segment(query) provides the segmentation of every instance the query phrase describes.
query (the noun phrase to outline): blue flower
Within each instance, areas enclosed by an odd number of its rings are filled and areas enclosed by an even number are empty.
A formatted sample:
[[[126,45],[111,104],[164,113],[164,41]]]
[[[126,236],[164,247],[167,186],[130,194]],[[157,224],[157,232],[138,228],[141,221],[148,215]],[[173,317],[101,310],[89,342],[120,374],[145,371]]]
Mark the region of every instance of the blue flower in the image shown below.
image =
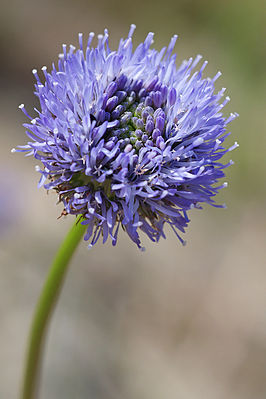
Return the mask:
[[[114,246],[116,244],[119,227],[126,231],[131,239],[141,248],[139,230],[144,231],[152,241],[158,241],[161,236],[165,238],[164,230],[165,224],[169,224],[179,239],[184,242],[178,232],[184,232],[189,220],[186,212],[194,207],[200,208],[200,203],[216,204],[213,198],[225,184],[216,184],[224,175],[223,169],[229,165],[220,163],[222,156],[236,147],[237,143],[227,150],[222,144],[228,135],[226,127],[238,114],[231,114],[227,120],[221,112],[229,98],[219,103],[226,89],[214,94],[214,83],[220,75],[219,71],[214,78],[203,78],[202,73],[208,62],[203,63],[199,71],[191,75],[202,56],[184,61],[177,70],[176,65],[176,55],[172,53],[177,37],[173,36],[168,47],[158,51],[150,48],[153,41],[153,33],[149,33],[144,41],[133,52],[132,45],[132,35],[136,26],[132,25],[127,38],[121,39],[117,51],[111,51],[108,44],[108,30],[98,37],[97,48],[90,47],[94,34],[90,33],[86,48],[83,44],[82,34],[79,35],[79,48],[63,46],[63,53],[59,55],[58,68],[54,64],[50,74],[44,66],[42,80],[34,68],[33,73],[36,79],[35,92],[40,102],[40,107],[35,118],[30,117],[23,104],[19,106],[31,122],[24,125],[31,140],[27,145],[19,146],[15,151],[21,151],[33,156],[43,165],[35,168],[41,175],[39,186],[55,190],[64,206],[63,214],[82,215],[87,226],[86,238],[92,247],[102,235],[104,242],[110,237]]]

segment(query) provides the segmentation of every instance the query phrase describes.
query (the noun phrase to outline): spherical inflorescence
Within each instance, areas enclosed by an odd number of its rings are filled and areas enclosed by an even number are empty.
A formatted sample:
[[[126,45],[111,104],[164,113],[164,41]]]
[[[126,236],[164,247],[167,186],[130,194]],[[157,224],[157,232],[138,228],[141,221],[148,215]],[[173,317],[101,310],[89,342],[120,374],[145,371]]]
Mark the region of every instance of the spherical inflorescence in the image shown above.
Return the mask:
[[[35,169],[42,175],[38,186],[56,190],[60,201],[64,204],[63,214],[82,215],[87,226],[86,240],[90,239],[90,246],[94,245],[101,235],[104,243],[109,236],[115,246],[120,225],[126,231],[131,239],[141,248],[138,230],[142,230],[154,242],[164,235],[164,225],[168,223],[181,241],[178,231],[183,232],[189,221],[187,211],[203,202],[214,204],[214,196],[226,183],[216,187],[217,180],[224,176],[223,169],[231,163],[224,165],[218,161],[224,154],[238,145],[225,150],[223,143],[227,135],[226,126],[237,114],[232,114],[227,120],[220,112],[229,99],[219,102],[226,89],[214,94],[214,83],[220,72],[212,79],[201,77],[207,62],[191,76],[192,71],[200,60],[201,56],[183,62],[177,70],[175,65],[176,57],[172,53],[177,37],[172,38],[168,47],[159,52],[149,48],[153,42],[153,34],[149,33],[144,42],[132,51],[132,34],[136,26],[132,25],[127,38],[121,40],[117,51],[111,51],[108,44],[108,32],[98,36],[97,48],[90,47],[94,34],[90,33],[86,48],[83,47],[82,33],[79,37],[79,50],[71,45],[69,51],[63,44],[63,53],[59,55],[58,69],[53,65],[50,73],[43,67],[43,79],[33,70],[37,82],[35,86],[41,109],[37,110],[37,118],[31,119],[23,104],[19,107],[32,122],[25,124],[31,142],[12,151],[21,151],[33,156],[44,165]]]

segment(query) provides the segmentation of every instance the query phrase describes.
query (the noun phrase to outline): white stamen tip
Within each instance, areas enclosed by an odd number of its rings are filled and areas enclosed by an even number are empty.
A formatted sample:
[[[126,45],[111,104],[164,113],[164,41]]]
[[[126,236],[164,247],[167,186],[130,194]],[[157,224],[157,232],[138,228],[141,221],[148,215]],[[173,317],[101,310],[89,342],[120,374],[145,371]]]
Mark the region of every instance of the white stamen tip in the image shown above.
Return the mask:
[[[41,170],[40,166],[38,165],[35,166],[35,171],[38,172]]]
[[[53,134],[57,134],[58,132],[58,128],[54,128],[53,132],[55,133]]]
[[[34,126],[36,123],[36,119],[32,119],[31,122]]]
[[[46,71],[47,70],[47,66],[43,66],[41,69],[42,71]]]
[[[228,187],[228,182],[224,182],[223,186],[224,188]]]
[[[15,147],[14,149],[13,147],[11,150],[11,153],[15,153],[16,151]]]
[[[23,103],[18,106],[19,109],[23,109],[24,108],[24,104]]]
[[[34,75],[37,74],[37,69],[32,69],[32,72]]]

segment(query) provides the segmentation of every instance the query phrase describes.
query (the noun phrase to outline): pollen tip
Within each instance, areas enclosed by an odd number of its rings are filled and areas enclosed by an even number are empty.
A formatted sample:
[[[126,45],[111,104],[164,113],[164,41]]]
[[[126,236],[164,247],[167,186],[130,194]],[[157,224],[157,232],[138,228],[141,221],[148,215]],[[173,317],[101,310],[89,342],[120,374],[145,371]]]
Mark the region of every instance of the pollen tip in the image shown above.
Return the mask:
[[[11,151],[11,153],[14,153],[18,151],[14,148],[12,148]]]
[[[24,104],[23,103],[18,106],[19,109],[23,109],[24,108]]]

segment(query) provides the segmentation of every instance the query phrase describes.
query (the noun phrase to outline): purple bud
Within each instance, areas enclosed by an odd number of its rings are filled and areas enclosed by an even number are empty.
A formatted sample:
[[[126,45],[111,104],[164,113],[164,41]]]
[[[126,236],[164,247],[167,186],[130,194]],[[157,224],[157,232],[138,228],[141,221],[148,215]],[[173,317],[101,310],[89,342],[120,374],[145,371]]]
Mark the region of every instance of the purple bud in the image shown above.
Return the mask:
[[[106,105],[106,109],[109,113],[110,112],[117,106],[118,102],[118,97],[116,96],[112,96],[114,97],[109,98]]]
[[[163,118],[159,116],[159,117],[156,118],[156,122],[155,124],[156,128],[160,130],[162,132],[164,128],[164,120]]]
[[[147,134],[143,134],[142,137],[142,141],[145,142],[148,140],[148,135]]]
[[[136,114],[141,114],[144,108],[144,103],[143,105],[142,103],[138,105],[136,109]]]
[[[117,83],[113,81],[108,85],[108,86],[106,90],[106,95],[107,93],[108,98],[112,97],[115,92],[116,92],[118,87],[117,88]]]
[[[135,127],[136,125],[136,123],[138,119],[139,118],[135,116],[131,118],[131,120],[134,125]]]
[[[145,106],[152,106],[153,102],[151,97],[149,96],[148,95],[145,99]]]
[[[135,92],[132,92],[128,98],[128,102],[130,105],[134,103],[135,102],[136,96]]]
[[[157,139],[157,137],[161,136],[161,131],[160,130],[156,128],[155,130],[154,128],[152,135],[152,139],[155,140]]]
[[[136,137],[139,138],[142,136],[143,132],[140,130],[138,128],[135,132]]]
[[[146,146],[153,146],[154,145],[152,140],[147,140],[146,142]]]
[[[175,104],[177,98],[177,94],[175,88],[171,88],[170,93],[169,91],[168,98],[169,104],[170,106],[174,105],[174,102]]]
[[[163,144],[164,140],[162,137],[163,136],[158,136],[156,140],[156,146],[159,147],[162,142]]]
[[[148,91],[151,91],[154,87],[158,81],[158,76],[155,76],[150,82],[146,88]]]
[[[115,119],[118,119],[120,115],[119,111],[115,108],[115,109],[113,112],[112,110],[111,117],[113,120]]]
[[[158,118],[156,117],[160,116],[161,112],[163,112],[161,108],[157,108],[154,113],[154,118]]]
[[[153,95],[152,97],[154,104],[156,108],[160,107],[162,103],[162,95],[160,91],[156,91]]]
[[[121,104],[117,105],[118,106],[114,109],[119,112],[120,116],[125,110],[125,107],[122,105]]]
[[[119,90],[125,89],[124,88],[127,82],[127,77],[125,75],[121,75],[116,79],[116,83]]]
[[[136,125],[139,129],[143,129],[144,128],[144,124],[142,120],[143,119],[137,119],[136,124]]]
[[[106,121],[110,121],[111,117],[111,116],[109,112],[105,112],[105,119]]]
[[[125,112],[121,118],[121,125],[123,125],[128,124],[128,123],[130,120],[132,116],[132,113],[130,112]]]
[[[147,93],[145,88],[143,88],[139,91],[139,95],[140,99],[141,97],[145,97],[146,93]]]
[[[119,103],[123,101],[127,96],[127,92],[125,91],[116,91],[116,96],[118,97],[118,101]]]
[[[98,114],[97,119],[98,122],[101,123],[105,120],[105,111],[101,109]]]
[[[137,150],[141,148],[142,144],[142,142],[138,140],[135,142],[135,147]]]
[[[148,134],[151,134],[154,129],[154,124],[153,120],[149,120],[148,118],[145,129]]]
[[[124,152],[129,153],[132,149],[132,145],[131,144],[127,144],[124,150]]]
[[[153,110],[152,107],[148,106],[144,108],[142,112],[142,117],[145,121],[146,119],[149,115],[153,114]]]
[[[163,102],[165,102],[167,97],[168,89],[169,88],[165,85],[162,85],[161,89],[162,101]]]
[[[139,81],[134,82],[133,87],[133,89],[136,93],[137,92],[141,89],[143,82],[142,84],[142,80],[137,80]]]

